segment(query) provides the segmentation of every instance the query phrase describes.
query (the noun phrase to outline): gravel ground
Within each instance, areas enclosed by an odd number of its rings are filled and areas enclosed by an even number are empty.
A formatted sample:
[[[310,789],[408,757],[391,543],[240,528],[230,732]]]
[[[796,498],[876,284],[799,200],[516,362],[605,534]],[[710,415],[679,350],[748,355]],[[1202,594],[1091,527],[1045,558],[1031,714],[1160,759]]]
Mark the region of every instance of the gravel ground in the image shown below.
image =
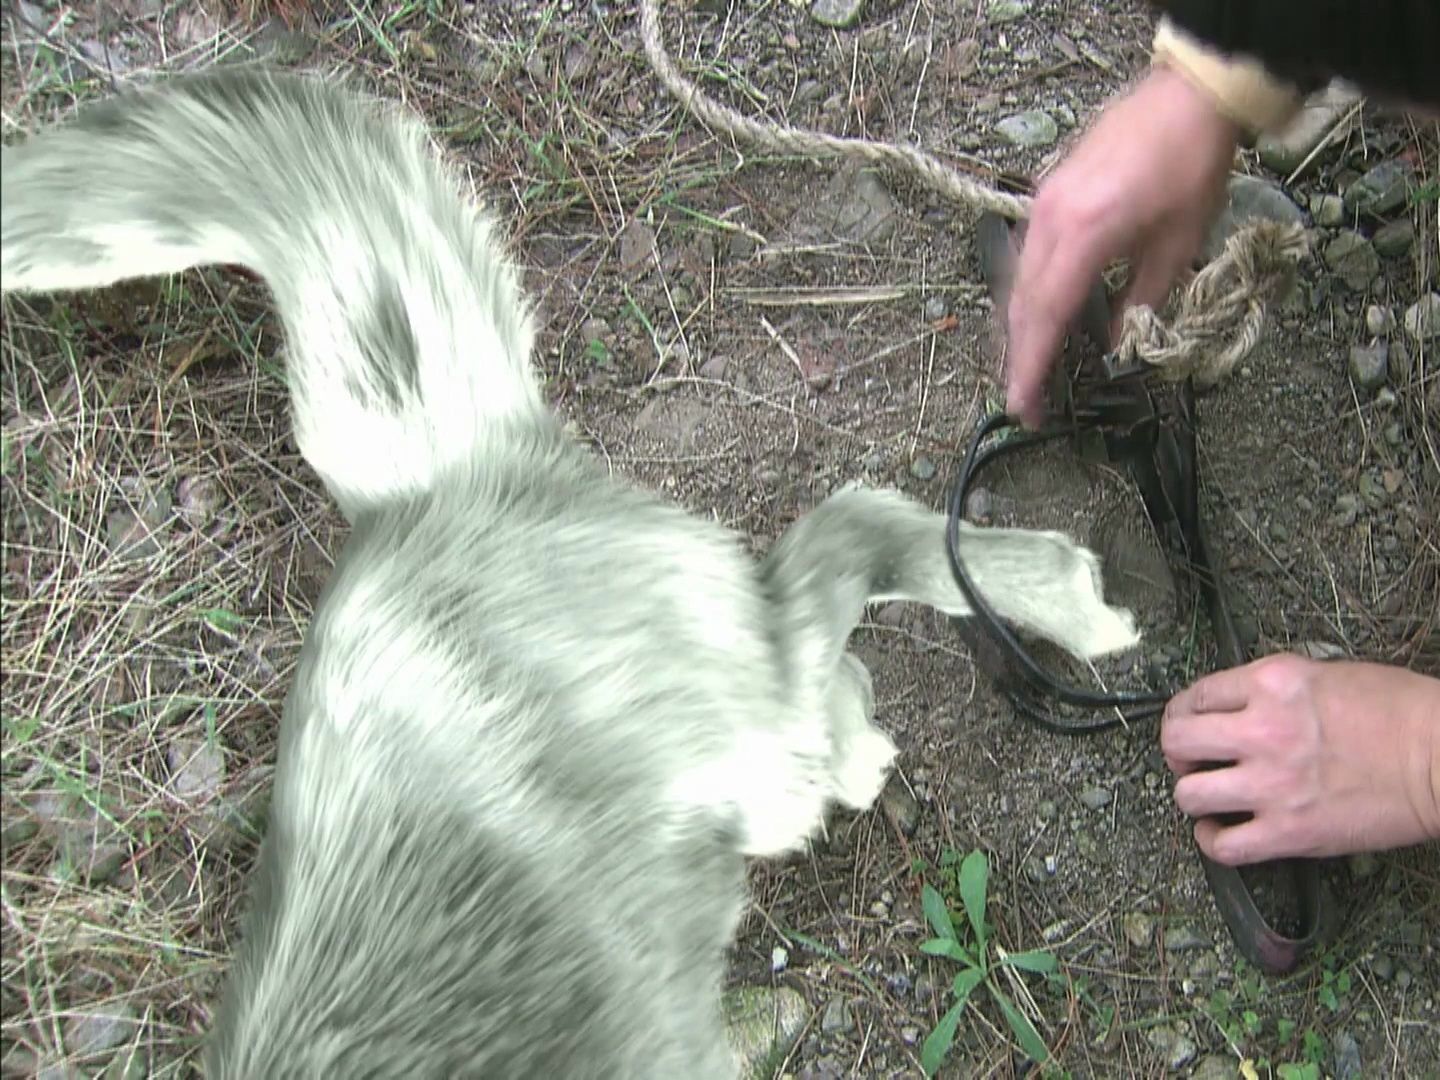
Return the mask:
[[[421,110],[511,228],[544,324],[538,354],[553,402],[612,466],[743,532],[759,553],[799,514],[847,480],[893,484],[938,507],[975,419],[1001,399],[969,212],[899,179],[830,164],[752,154],[687,119],[648,73],[631,4],[552,2],[351,6],[19,3],[3,16],[3,121],[7,139],[125,81],[252,57],[348,75]],[[3,335],[3,860],[3,1074],[188,1074],[224,964],[261,822],[278,717],[298,645],[345,528],[293,448],[277,364],[278,329],[256,284],[217,269],[61,302],[5,302]],[[873,611],[855,641],[876,679],[879,721],[903,748],[897,775],[875,813],[839,816],[809,853],[752,869],[753,903],[731,957],[734,985],[795,990],[778,1068],[797,1078],[918,1076],[922,1043],[946,1010],[954,963],[923,953],[922,881],[951,892],[958,855],[987,853],[994,938],[1007,950],[1048,949],[1064,977],[1009,986],[1068,1075],[1288,1076],[1440,1076],[1440,896],[1434,847],[1328,866],[1347,920],[1332,950],[1292,978],[1264,979],[1239,961],[1209,896],[1149,725],[1077,740],[1035,731],[1009,712],[956,628],[929,612],[897,604]],[[1440,393],[1425,305],[1437,287],[1437,130],[1365,103],[1339,104],[1337,137],[1307,161],[1270,146],[1237,162],[1236,208],[1303,220],[1315,251],[1257,353],[1201,404],[1205,507],[1253,649],[1367,656],[1440,674],[1436,627]],[[670,3],[667,39],[705,90],[747,113],[841,134],[910,142],[996,178],[1039,175],[1106,98],[1143,70],[1150,20],[1138,3],[870,0],[849,29],[831,4]],[[1203,634],[1175,616],[1131,490],[1116,476],[1049,453],[997,473],[977,508],[994,520],[1058,526],[1102,549],[1151,632],[1126,679],[1169,678],[1204,666]],[[962,1015],[943,1076],[1021,1076],[1028,1062],[1000,1011],[980,997]]]

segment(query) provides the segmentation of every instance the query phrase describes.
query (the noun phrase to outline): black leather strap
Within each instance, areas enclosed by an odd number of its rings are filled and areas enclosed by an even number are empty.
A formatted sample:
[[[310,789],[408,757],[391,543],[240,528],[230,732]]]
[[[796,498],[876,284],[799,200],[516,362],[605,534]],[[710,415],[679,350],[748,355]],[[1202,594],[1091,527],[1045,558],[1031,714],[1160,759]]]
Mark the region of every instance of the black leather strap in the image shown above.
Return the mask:
[[[1195,388],[1189,380],[1158,395],[1146,384],[1143,371],[1117,372],[1107,358],[1077,358],[1079,352],[1068,348],[1065,371],[1056,388],[1061,407],[1054,423],[1040,432],[1013,434],[998,445],[982,450],[985,440],[1018,425],[1003,414],[986,418],[975,432],[947,502],[949,556],[953,575],[976,615],[960,624],[986,668],[1020,715],[1048,730],[1071,734],[1100,732],[1133,720],[1157,717],[1173,693],[1101,693],[1068,684],[1047,672],[986,603],[968,576],[956,540],[967,496],[979,473],[998,457],[1068,436],[1082,455],[1126,468],[1140,490],[1148,518],[1176,573],[1200,595],[1215,637],[1217,668],[1235,667],[1249,660],[1237,629],[1201,517]],[[1262,916],[1243,870],[1217,864],[1200,853],[1203,869],[1222,916],[1243,956],[1265,972],[1283,973],[1293,970],[1334,931],[1333,904],[1314,861],[1295,860],[1256,869],[1279,869],[1295,895],[1298,933],[1287,937]],[[982,267],[998,309],[1003,311],[1022,236],[1002,219],[988,214],[978,228]],[[1088,310],[1084,323],[1092,342],[1108,346],[1108,300],[1103,311]],[[1101,712],[1087,719],[1057,718],[1055,705]]]

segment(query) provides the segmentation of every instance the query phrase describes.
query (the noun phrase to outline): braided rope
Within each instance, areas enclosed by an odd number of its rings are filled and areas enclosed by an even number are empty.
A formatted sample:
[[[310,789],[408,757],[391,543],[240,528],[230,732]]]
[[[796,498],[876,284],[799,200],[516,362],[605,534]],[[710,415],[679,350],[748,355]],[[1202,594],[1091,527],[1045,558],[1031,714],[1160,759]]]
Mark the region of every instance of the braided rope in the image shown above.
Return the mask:
[[[1295,267],[1307,250],[1301,227],[1262,221],[1235,231],[1219,256],[1202,270],[1181,293],[1176,318],[1167,326],[1152,308],[1141,306],[1126,309],[1118,352],[1128,363],[1138,360],[1159,369],[1163,378],[1179,380],[1193,375],[1202,387],[1220,381],[1254,348],[1263,333],[1267,305],[1289,287]],[[1031,199],[989,187],[916,148],[856,138],[845,138],[750,118],[704,94],[697,85],[678,71],[664,46],[659,15],[660,0],[640,0],[640,25],[644,49],[655,73],[681,105],[710,129],[766,151],[822,159],[839,159],[886,167],[914,179],[955,203],[1017,219],[1027,215]]]
[[[1173,320],[1168,326],[1149,307],[1137,306],[1125,310],[1117,353],[1122,362],[1142,361],[1155,368],[1162,379],[1177,381],[1193,375],[1201,390],[1219,382],[1254,349],[1264,330],[1267,302],[1281,296],[1292,284],[1295,264],[1306,254],[1307,244],[1303,229],[1297,225],[1262,220],[1230,236],[1221,255],[1204,267],[1181,293]]]

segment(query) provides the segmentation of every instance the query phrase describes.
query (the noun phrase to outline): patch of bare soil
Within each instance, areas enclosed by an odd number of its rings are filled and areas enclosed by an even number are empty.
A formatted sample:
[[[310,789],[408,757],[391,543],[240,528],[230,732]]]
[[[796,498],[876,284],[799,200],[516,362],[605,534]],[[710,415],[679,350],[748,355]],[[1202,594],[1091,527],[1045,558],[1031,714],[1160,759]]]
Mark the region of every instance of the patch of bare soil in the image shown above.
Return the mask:
[[[631,4],[571,2],[349,4],[288,26],[247,6],[128,4],[65,7],[20,1],[3,19],[5,136],[55,119],[119,81],[247,58],[339,71],[418,108],[510,228],[544,327],[537,356],[554,403],[611,466],[742,532],[759,552],[826,493],[851,480],[894,485],[939,508],[976,419],[1001,401],[970,213],[908,183],[851,168],[765,155],[711,136],[668,100],[646,65]],[[300,638],[344,529],[289,440],[274,325],[258,288],[220,270],[90,297],[4,305],[3,364],[3,1044],[4,1073],[188,1073],[223,964],[259,831],[280,706]],[[853,642],[875,677],[879,720],[903,750],[883,807],[838,818],[807,854],[752,868],[753,903],[732,954],[734,983],[794,985],[814,1010],[781,1069],[796,1078],[918,1076],[921,1044],[946,1009],[954,964],[924,954],[920,885],[956,854],[982,848],[992,861],[990,914],[1004,949],[1049,949],[1066,979],[1028,979],[1018,999],[1069,1076],[1235,1075],[1243,1059],[1264,1076],[1430,1076],[1440,1073],[1440,894],[1434,848],[1340,863],[1330,869],[1347,921],[1333,950],[1292,978],[1264,979],[1240,963],[1207,890],[1150,723],[1080,739],[1039,732],[1012,714],[954,627],[933,613],[896,604],[873,613]],[[1369,345],[1368,304],[1399,316],[1436,282],[1435,130],[1371,112],[1286,190],[1305,209],[1381,160],[1412,160],[1411,242],[1356,291],[1317,258],[1258,352],[1201,406],[1205,508],[1253,650],[1332,649],[1440,672],[1435,635],[1438,392],[1431,349],[1384,328],[1391,363],[1380,388],[1358,386],[1346,363],[1352,345]],[[842,134],[912,142],[985,173],[1034,175],[1144,63],[1150,22],[1134,2],[979,3],[873,0],[856,30],[824,29],[794,3],[670,3],[665,28],[673,51],[707,91],[748,113]],[[1110,588],[1146,618],[1147,641],[1114,675],[1136,688],[1204,668],[1203,633],[1176,617],[1133,491],[1116,473],[1079,465],[1059,451],[1018,458],[984,483],[990,520],[1059,527],[1106,553]],[[944,1076],[1013,1076],[1031,1072],[1001,1014],[980,997],[962,1017]],[[1059,142],[1018,148],[996,131],[1000,120],[1036,108],[1055,120]],[[1314,228],[1318,247],[1347,227]]]

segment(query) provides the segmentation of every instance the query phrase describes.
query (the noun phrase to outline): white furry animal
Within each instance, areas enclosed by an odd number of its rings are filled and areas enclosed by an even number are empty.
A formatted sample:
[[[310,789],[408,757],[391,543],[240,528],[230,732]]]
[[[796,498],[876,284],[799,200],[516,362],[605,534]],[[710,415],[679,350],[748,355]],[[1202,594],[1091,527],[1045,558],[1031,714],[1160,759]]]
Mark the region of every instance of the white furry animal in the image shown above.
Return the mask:
[[[743,856],[777,855],[805,843],[832,802],[865,809],[879,792],[896,749],[875,725],[868,673],[844,648],[865,604],[895,597],[967,614],[946,562],[943,518],[893,493],[848,488],[797,522],[758,566],[727,531],[611,478],[552,418],[531,371],[532,323],[491,226],[458,192],[413,122],[322,81],[236,71],[170,81],[84,110],[79,120],[4,149],[0,175],[0,256],[5,291],[88,289],[208,262],[242,263],[265,277],[285,325],[297,442],[354,527],[308,633],[282,725],[272,807],[243,934],[207,1050],[212,1076],[725,1077],[736,1071],[718,1010],[726,947],[742,910]],[[962,543],[978,584],[1002,616],[1085,657],[1133,644],[1134,620],[1103,602],[1096,558],[1057,533],[966,528]]]

